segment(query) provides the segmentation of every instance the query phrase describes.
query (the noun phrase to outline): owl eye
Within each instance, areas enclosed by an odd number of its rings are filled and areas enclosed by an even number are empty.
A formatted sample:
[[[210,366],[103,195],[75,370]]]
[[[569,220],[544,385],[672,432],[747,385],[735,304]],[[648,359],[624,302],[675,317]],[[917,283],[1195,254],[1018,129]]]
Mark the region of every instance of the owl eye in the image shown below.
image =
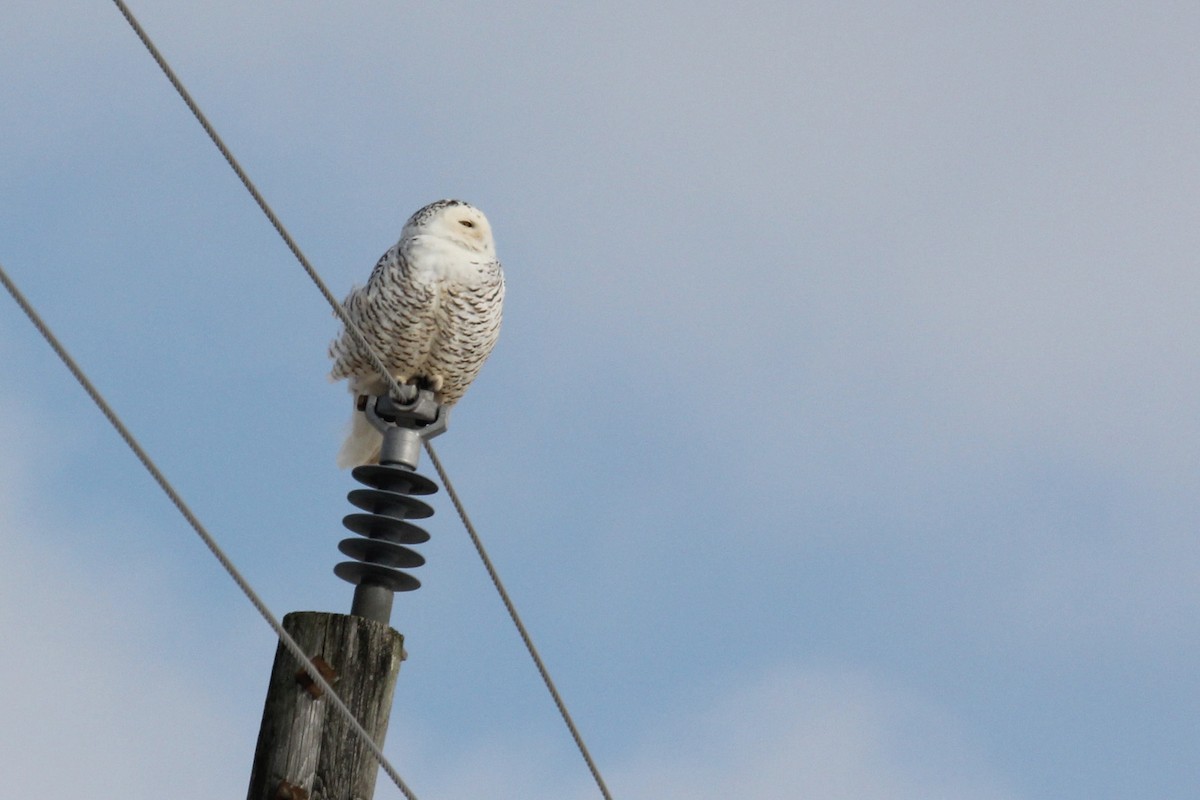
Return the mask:
[[[464,219],[459,221],[459,223],[464,226],[470,228],[474,228],[474,223],[469,220]]]

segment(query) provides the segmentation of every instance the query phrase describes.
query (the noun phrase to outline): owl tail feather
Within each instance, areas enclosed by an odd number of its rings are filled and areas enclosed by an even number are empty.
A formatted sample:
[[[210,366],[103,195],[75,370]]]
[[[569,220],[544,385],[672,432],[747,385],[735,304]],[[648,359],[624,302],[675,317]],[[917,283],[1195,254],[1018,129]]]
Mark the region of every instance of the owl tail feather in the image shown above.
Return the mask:
[[[378,462],[383,439],[382,434],[374,428],[363,413],[356,411],[352,416],[349,430],[337,457],[338,468],[348,468]]]
[[[378,463],[383,437],[362,412],[356,409],[352,414],[346,437],[337,457],[338,468],[349,468],[365,464]],[[360,395],[378,395],[384,393],[386,385],[382,379],[372,376],[352,376],[349,380],[347,388],[354,399],[355,406]]]

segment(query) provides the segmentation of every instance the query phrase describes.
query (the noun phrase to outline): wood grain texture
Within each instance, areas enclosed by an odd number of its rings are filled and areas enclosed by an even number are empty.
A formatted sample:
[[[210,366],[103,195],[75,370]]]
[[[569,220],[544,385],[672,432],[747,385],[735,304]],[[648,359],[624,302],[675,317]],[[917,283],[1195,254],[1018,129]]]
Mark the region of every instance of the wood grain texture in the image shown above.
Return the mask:
[[[281,644],[277,650],[269,684],[248,793],[248,800],[303,800],[301,792],[311,800],[368,800],[372,797],[379,765],[342,717],[330,708],[325,696],[314,697],[297,677],[302,667]],[[403,637],[388,626],[356,616],[313,612],[294,612],[283,619],[283,626],[310,658],[319,656],[335,670],[333,688],[379,745],[383,744],[387,729],[396,681],[403,656]]]

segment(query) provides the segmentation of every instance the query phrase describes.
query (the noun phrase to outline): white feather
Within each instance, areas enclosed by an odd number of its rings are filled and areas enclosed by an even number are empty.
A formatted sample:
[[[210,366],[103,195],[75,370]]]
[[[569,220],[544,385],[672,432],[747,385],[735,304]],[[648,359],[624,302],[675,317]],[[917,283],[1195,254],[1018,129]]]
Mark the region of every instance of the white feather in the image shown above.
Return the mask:
[[[437,201],[417,211],[405,225],[399,241],[380,258],[365,286],[351,290],[344,303],[345,309],[397,382],[417,382],[434,389],[439,401],[449,407],[458,401],[477,375],[496,342],[501,321],[504,290],[503,270],[496,256],[490,225],[481,211],[461,201]],[[344,331],[330,346],[333,380],[349,378],[351,395],[381,394],[386,386],[359,345]],[[376,461],[382,437],[357,410],[337,462],[343,467]]]

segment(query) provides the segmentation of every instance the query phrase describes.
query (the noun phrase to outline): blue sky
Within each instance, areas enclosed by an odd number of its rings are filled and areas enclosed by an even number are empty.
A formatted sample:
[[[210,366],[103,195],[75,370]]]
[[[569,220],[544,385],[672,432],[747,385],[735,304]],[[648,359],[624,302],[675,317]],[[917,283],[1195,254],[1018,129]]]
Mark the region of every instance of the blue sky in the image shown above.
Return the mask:
[[[220,3],[134,3],[135,11],[336,294],[363,280],[414,209],[441,196],[467,199],[489,214],[509,284],[501,343],[437,445],[617,798],[1193,798],[1200,781],[1198,470],[1200,179],[1200,10],[1193,3],[823,4],[558,4]],[[350,478],[332,462],[349,406],[343,387],[327,384],[325,346],[338,329],[328,309],[115,10],[105,3],[13,1],[0,52],[0,259],[274,610],[348,611],[351,590],[331,575]],[[96,790],[125,798],[238,796],[246,787],[274,638],[7,300],[0,309],[0,693],[7,781],[16,796],[65,797]],[[392,623],[408,637],[386,752],[421,798],[586,798],[598,796],[445,498],[439,495],[418,592],[398,598]]]

